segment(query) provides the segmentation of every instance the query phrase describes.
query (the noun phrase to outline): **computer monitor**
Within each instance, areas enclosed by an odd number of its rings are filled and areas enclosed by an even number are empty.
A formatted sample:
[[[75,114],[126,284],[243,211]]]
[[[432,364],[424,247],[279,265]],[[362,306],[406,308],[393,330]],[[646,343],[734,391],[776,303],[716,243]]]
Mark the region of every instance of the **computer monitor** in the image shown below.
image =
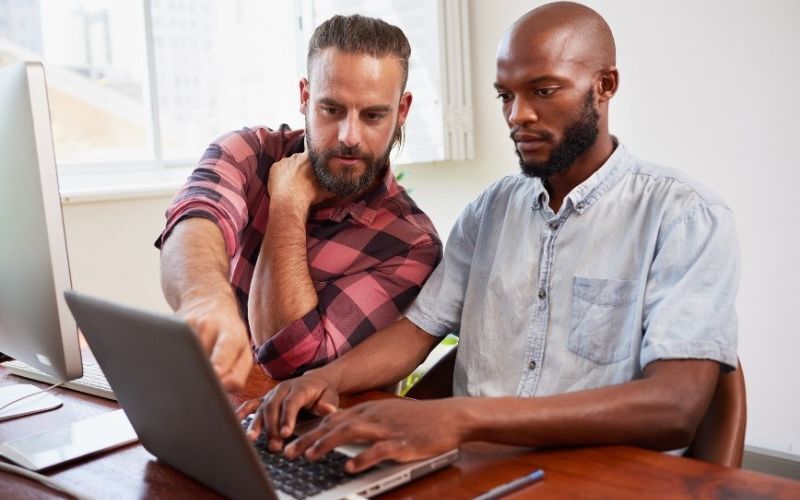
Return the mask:
[[[73,379],[83,375],[77,327],[63,298],[63,291],[71,288],[71,281],[52,136],[44,70],[40,63],[20,62],[0,69],[0,352],[34,367],[60,381]]]

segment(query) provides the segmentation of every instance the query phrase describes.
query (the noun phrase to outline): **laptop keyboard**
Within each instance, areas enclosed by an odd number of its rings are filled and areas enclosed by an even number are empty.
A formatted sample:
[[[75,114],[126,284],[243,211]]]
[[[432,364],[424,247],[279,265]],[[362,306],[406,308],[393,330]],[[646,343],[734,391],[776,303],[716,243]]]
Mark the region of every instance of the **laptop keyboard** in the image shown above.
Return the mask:
[[[254,443],[256,450],[269,474],[274,487],[296,498],[301,499],[319,494],[360,476],[365,473],[352,474],[345,472],[344,466],[349,457],[344,454],[334,450],[317,461],[311,462],[302,457],[292,460],[287,459],[281,452],[273,453],[268,450],[265,432],[263,432]],[[242,423],[246,429],[253,415],[245,418]]]

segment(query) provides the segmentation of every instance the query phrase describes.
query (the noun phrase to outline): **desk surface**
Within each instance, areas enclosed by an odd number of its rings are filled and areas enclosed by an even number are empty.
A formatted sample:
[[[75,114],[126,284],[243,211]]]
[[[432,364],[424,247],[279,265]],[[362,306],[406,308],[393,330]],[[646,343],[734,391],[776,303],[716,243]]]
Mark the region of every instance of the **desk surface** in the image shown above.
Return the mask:
[[[530,494],[543,498],[581,497],[604,498],[680,497],[703,498],[800,498],[800,482],[743,470],[729,469],[686,458],[680,458],[631,447],[574,448],[540,451],[482,443],[471,443],[462,447],[462,458],[455,465],[390,492],[380,498],[470,498],[538,468],[545,469],[545,479],[511,497],[523,498]],[[55,468],[47,474],[94,497],[137,498],[220,498],[211,491],[179,472],[159,462],[140,445],[134,444],[114,451]],[[60,409],[0,423],[0,442],[29,435],[118,408],[115,402],[57,388],[54,393],[65,402]],[[0,472],[0,496],[21,499],[55,495],[52,491],[30,480]],[[274,383],[257,368],[251,374],[247,390],[233,397],[235,403],[262,395]],[[342,401],[344,406],[368,399],[392,396],[379,393],[370,393]],[[10,375],[0,366],[0,386],[25,380]]]

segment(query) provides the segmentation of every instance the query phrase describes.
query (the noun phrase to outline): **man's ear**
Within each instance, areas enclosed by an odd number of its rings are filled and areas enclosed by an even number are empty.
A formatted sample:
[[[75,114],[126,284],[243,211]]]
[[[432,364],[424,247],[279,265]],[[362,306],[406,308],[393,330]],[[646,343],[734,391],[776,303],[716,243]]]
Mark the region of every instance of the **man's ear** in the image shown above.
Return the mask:
[[[401,126],[405,123],[413,98],[412,94],[407,91],[402,94],[399,102],[398,111],[398,115],[397,126]]]
[[[617,92],[619,84],[619,74],[617,68],[614,65],[601,71],[597,86],[598,84],[597,94],[600,102],[609,101]]]
[[[310,84],[307,78],[303,78],[299,81],[300,99],[300,112],[304,115],[306,115],[310,96],[309,89],[310,91]]]

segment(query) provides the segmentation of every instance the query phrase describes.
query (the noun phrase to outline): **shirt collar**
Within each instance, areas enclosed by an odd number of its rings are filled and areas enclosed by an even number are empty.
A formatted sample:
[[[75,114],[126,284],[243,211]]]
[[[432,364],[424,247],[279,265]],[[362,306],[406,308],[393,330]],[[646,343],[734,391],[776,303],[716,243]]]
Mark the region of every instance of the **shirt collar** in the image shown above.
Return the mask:
[[[565,197],[564,204],[570,204],[575,211],[582,214],[616,184],[619,179],[629,170],[631,156],[626,147],[618,141],[616,137],[611,137],[617,146],[612,154],[601,167],[588,178],[576,187]],[[548,202],[549,196],[541,178],[535,178],[533,209],[540,209]]]
[[[372,223],[379,210],[386,200],[395,194],[399,191],[399,187],[395,179],[394,174],[390,166],[387,166],[383,171],[381,182],[374,188],[361,197],[346,205],[335,207],[321,209],[313,212],[312,219],[319,220],[331,220],[335,222],[340,222],[345,219],[348,215],[355,221],[361,225],[368,226]]]

